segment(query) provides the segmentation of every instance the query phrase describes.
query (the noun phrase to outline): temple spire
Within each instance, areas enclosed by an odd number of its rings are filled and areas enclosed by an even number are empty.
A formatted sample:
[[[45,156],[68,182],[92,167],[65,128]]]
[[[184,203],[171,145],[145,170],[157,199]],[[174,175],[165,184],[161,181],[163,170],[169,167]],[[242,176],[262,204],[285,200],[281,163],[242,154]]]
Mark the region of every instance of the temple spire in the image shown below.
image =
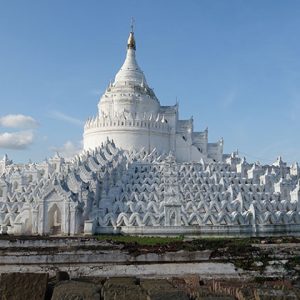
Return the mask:
[[[130,49],[136,50],[136,45],[134,35],[134,18],[132,18],[131,21],[131,32],[130,32],[127,44],[127,48]]]

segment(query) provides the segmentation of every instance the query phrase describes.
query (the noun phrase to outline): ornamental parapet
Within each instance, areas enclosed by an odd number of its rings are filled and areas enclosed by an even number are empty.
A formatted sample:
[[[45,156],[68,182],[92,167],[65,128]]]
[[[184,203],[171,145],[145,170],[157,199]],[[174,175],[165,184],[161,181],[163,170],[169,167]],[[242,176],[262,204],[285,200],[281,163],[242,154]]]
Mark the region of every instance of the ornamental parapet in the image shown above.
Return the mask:
[[[103,118],[95,117],[97,118],[90,119],[85,123],[84,130],[86,131],[91,129],[100,128],[130,128],[151,129],[152,131],[169,132],[170,128],[170,127],[165,121],[164,123],[162,119],[157,120],[135,119],[113,119]]]

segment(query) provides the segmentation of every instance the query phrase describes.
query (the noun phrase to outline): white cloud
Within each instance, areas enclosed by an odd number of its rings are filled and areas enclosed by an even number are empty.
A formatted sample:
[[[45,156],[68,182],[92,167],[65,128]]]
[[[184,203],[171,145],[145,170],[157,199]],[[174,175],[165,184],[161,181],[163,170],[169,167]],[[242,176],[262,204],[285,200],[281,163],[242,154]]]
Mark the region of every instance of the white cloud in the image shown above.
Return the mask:
[[[61,112],[57,111],[52,111],[51,114],[52,117],[56,119],[64,121],[71,124],[82,126],[84,125],[84,122],[81,120],[65,114]]]
[[[70,142],[72,141],[66,141],[62,147],[52,147],[51,150],[55,152],[57,152],[63,157],[66,159],[70,159],[81,152],[82,148],[82,142],[76,143]]]
[[[33,143],[34,137],[34,133],[30,130],[26,130],[28,131],[23,131],[8,133],[10,132],[0,133],[0,148],[11,149],[26,149],[29,145]]]
[[[34,128],[38,127],[38,122],[33,118],[32,117],[21,114],[11,114],[7,115],[0,117],[0,126],[5,127],[12,128],[16,128],[27,129]]]

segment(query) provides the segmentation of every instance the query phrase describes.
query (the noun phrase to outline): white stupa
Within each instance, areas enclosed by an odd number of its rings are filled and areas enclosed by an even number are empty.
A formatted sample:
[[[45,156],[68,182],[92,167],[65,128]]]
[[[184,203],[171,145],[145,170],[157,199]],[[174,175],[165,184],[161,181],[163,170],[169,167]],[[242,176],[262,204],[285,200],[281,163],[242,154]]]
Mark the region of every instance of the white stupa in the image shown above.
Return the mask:
[[[70,161],[64,160],[59,154],[41,163],[15,164],[5,155],[0,162],[0,234],[29,235],[50,235],[111,234],[115,233],[147,235],[174,235],[179,234],[198,235],[247,235],[300,234],[300,169],[297,163],[289,166],[280,157],[271,165],[263,165],[258,162],[251,164],[234,152],[230,155],[223,154],[223,140],[213,144],[207,142],[207,130],[200,132],[193,132],[193,120],[178,120],[178,105],[170,106],[161,106],[153,91],[148,85],[144,75],[136,62],[135,55],[136,46],[133,31],[128,40],[126,60],[118,73],[101,98],[97,117],[87,121],[84,130],[84,151]]]
[[[194,132],[193,127],[193,119],[185,120],[179,120],[179,109],[178,104],[171,106],[161,106],[159,101],[152,90],[148,85],[145,77],[136,60],[135,54],[136,50],[136,44],[133,31],[131,31],[128,38],[126,59],[118,73],[116,74],[114,82],[109,85],[105,92],[101,97],[98,106],[98,115],[94,118],[88,120],[85,125],[84,130],[84,150],[92,150],[100,146],[108,139],[113,140],[117,146],[125,150],[139,150],[143,148],[149,152],[155,149],[162,153],[174,153],[177,160],[182,162],[191,161],[221,161],[223,153],[223,141],[222,139],[216,143],[208,143],[208,129],[201,132]]]

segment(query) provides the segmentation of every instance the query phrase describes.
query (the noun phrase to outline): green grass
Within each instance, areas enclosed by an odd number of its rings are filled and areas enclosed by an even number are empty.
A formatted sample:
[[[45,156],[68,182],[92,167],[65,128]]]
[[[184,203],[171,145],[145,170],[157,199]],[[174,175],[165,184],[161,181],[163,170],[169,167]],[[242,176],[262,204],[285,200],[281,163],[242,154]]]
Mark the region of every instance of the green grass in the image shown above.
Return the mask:
[[[100,241],[107,241],[115,243],[130,244],[134,244],[137,246],[160,246],[158,245],[166,246],[170,245],[172,247],[176,246],[178,250],[194,251],[199,250],[204,250],[208,249],[213,250],[222,249],[226,249],[226,251],[237,255],[242,255],[249,252],[253,251],[257,248],[252,244],[260,244],[260,238],[253,238],[247,237],[243,238],[215,237],[205,236],[207,237],[198,237],[190,239],[185,240],[183,236],[166,237],[160,236],[141,236],[119,235],[97,235],[96,238]],[[268,238],[268,242],[276,242],[275,238]]]
[[[152,246],[173,244],[177,244],[178,249],[193,251],[207,249],[215,249],[225,247],[229,247],[232,251],[237,252],[244,251],[248,250],[252,242],[251,238],[240,238],[232,239],[220,237],[208,237],[196,238],[188,241],[184,241],[184,237],[182,236],[167,237],[157,236],[141,236],[119,235],[97,235],[96,238],[101,241],[107,241],[119,243],[130,244],[134,244],[148,246]]]
[[[162,245],[169,244],[175,242],[179,242],[183,241],[183,237],[182,236],[170,237],[163,237],[143,236],[144,237],[138,236],[117,235],[99,235],[98,234],[97,239],[103,241],[109,241],[121,243],[135,243],[139,245],[144,245],[148,246],[157,245]]]

